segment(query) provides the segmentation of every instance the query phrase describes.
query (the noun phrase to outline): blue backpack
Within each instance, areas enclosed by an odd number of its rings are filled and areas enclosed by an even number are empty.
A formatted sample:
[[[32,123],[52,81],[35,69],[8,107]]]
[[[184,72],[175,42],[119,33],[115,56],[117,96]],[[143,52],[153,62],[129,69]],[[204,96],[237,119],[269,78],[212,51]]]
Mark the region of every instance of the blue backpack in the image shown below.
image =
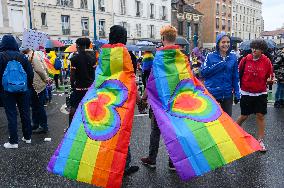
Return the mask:
[[[54,67],[56,70],[60,70],[62,66],[61,62],[62,61],[58,58],[55,59]]]
[[[9,61],[8,62],[3,75],[2,80],[3,89],[6,91],[13,93],[24,92],[28,90],[27,81],[27,75],[21,64],[17,59],[16,57],[16,60],[8,60],[12,58],[7,57],[7,54],[2,53],[4,58],[5,58]]]

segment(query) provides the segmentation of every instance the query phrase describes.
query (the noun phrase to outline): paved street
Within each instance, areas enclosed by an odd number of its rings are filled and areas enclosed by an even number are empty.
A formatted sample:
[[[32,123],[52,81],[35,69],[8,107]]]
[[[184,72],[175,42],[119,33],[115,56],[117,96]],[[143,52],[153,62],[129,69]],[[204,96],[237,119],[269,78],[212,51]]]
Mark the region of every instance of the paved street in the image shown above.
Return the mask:
[[[161,141],[160,150],[158,156],[156,170],[151,170],[143,166],[140,162],[140,158],[147,155],[149,142],[150,128],[150,122],[147,116],[135,116],[131,142],[132,160],[132,164],[140,166],[140,170],[136,173],[123,179],[123,187],[135,188],[168,187],[252,187],[256,187],[260,188],[264,187],[279,188],[284,187],[284,115],[284,109],[275,109],[269,106],[267,118],[267,136],[265,142],[269,151],[266,154],[256,153],[209,173],[188,182],[182,182],[174,172],[170,172],[167,167],[168,163],[168,159],[164,144]],[[48,120],[50,131],[47,135],[33,135],[31,145],[25,144],[19,141],[19,149],[13,150],[4,149],[2,145],[6,142],[8,137],[5,114],[3,108],[0,108],[0,164],[1,168],[0,175],[0,187],[69,187],[93,187],[86,184],[73,181],[51,174],[46,171],[47,164],[50,158],[63,136],[63,130],[67,124],[67,115],[61,112],[60,109],[65,102],[65,97],[58,95],[54,97],[53,103],[47,106]],[[243,127],[250,133],[255,134],[255,120],[252,116]],[[239,113],[240,113],[238,104],[233,110],[234,114],[232,118],[236,119]],[[43,142],[45,137],[51,137],[51,142]],[[19,138],[23,135],[19,129]]]

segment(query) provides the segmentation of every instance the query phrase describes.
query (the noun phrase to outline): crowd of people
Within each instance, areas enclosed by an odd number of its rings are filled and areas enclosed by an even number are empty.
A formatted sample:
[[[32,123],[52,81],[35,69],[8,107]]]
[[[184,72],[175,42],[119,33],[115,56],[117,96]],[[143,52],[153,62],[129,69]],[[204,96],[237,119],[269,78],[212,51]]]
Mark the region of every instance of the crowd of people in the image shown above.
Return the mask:
[[[29,49],[20,49],[14,37],[10,35],[5,35],[2,40],[0,47],[0,92],[8,122],[9,138],[8,142],[4,144],[4,148],[18,148],[17,113],[16,108],[18,108],[21,120],[23,136],[22,141],[28,144],[31,143],[31,139],[32,133],[47,133],[49,130],[45,108],[44,106],[46,102],[51,100],[52,80],[49,76],[48,68],[44,59],[48,57],[55,71],[53,77],[56,89],[59,89],[59,79],[61,74],[65,79],[70,76],[71,89],[70,102],[69,125],[80,102],[95,79],[95,71],[97,64],[97,60],[95,52],[90,48],[91,42],[89,38],[80,38],[76,40],[77,51],[71,58],[65,55],[61,56],[62,61],[57,57],[61,55],[51,52],[45,58],[40,52]],[[257,138],[262,148],[261,152],[267,150],[264,144],[265,126],[265,116],[267,112],[267,85],[270,85],[277,80],[277,90],[275,96],[275,107],[279,108],[284,106],[284,51],[278,54],[273,63],[268,57],[264,55],[267,50],[267,45],[265,41],[261,40],[254,40],[250,45],[251,49],[251,53],[239,57],[236,53],[232,51],[230,36],[225,33],[220,33],[216,39],[216,47],[214,51],[203,54],[205,50],[201,50],[197,47],[193,49],[189,57],[193,73],[205,86],[210,93],[220,105],[224,112],[231,116],[233,103],[237,104],[240,102],[241,113],[236,122],[241,126],[250,114],[256,114],[256,122],[258,129]],[[151,130],[149,152],[148,156],[141,158],[142,163],[152,168],[155,168],[161,134],[154,115],[150,106],[149,113],[151,120]],[[141,63],[143,84],[145,89],[149,77],[155,56],[154,52],[146,51],[139,62],[134,53],[130,52],[135,73],[137,69],[137,62]],[[116,25],[110,28],[109,43],[114,44],[121,43],[125,45],[127,41],[127,32],[123,27]],[[177,35],[177,30],[171,26],[165,26],[160,32],[162,39],[163,46],[174,46]],[[140,112],[143,112],[148,107],[146,90],[144,90],[143,96],[137,95],[137,104]],[[125,175],[138,171],[139,167],[130,165],[131,157],[129,149],[126,165]],[[169,160],[169,168],[174,171],[175,169],[170,159]]]

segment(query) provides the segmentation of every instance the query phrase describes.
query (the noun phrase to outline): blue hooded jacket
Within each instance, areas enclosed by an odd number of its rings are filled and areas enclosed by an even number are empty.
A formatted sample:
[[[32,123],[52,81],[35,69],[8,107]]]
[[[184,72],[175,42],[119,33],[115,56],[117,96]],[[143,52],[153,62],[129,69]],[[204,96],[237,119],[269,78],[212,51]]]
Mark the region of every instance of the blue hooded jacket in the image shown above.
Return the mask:
[[[204,81],[205,86],[212,95],[218,100],[227,99],[232,97],[232,93],[234,92],[235,97],[240,100],[239,83],[239,78],[237,58],[236,54],[231,52],[231,46],[227,53],[227,56],[223,58],[220,54],[219,49],[219,43],[222,38],[227,35],[222,31],[216,38],[216,51],[208,54],[204,62],[201,67],[201,75],[205,82]]]
[[[28,85],[29,88],[32,88],[33,78],[34,75],[32,66],[31,64],[25,56],[19,52],[19,48],[17,43],[15,39],[12,35],[7,35],[3,36],[0,46],[0,91],[3,91],[2,80],[3,75],[7,65],[8,61],[15,59],[17,57],[19,57],[19,60],[21,64],[27,75]],[[6,53],[8,55],[9,59],[10,60],[6,60],[3,56],[3,53]]]

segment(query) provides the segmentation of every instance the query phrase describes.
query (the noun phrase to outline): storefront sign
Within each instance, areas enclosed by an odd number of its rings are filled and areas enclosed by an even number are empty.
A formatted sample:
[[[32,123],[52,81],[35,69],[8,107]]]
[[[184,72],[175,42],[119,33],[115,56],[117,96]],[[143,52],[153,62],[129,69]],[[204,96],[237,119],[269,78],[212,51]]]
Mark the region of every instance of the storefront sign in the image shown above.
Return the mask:
[[[181,20],[186,19],[188,21],[197,21],[195,22],[199,21],[199,15],[195,15],[190,13],[177,13],[177,19],[183,19]]]

